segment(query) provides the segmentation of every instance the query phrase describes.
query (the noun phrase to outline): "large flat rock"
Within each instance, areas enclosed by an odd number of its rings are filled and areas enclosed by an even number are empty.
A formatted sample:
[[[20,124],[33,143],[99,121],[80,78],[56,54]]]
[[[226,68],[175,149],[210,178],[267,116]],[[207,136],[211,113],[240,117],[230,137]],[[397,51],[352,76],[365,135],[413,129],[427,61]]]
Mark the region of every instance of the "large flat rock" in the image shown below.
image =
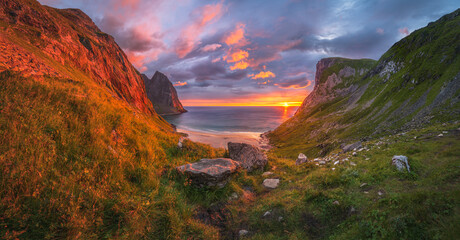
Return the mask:
[[[240,166],[240,163],[231,159],[225,158],[218,158],[216,159],[202,159],[196,162],[180,166],[175,168],[180,172],[188,176],[192,181],[192,183],[200,185],[209,186],[224,186],[230,176],[237,171]]]

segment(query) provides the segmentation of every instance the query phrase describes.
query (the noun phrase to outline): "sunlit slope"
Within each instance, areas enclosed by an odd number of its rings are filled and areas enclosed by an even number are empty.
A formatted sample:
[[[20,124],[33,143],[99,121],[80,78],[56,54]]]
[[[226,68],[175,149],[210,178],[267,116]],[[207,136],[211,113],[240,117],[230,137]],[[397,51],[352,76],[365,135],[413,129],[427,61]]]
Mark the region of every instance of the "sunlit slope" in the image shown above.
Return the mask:
[[[460,22],[459,9],[422,29],[415,31],[391,47],[365,76],[355,82],[356,89],[342,96],[330,95],[321,84],[321,80],[316,82],[315,90],[306,99],[296,115],[278,128],[270,136],[272,141],[276,146],[280,147],[280,151],[293,156],[300,151],[307,151],[312,155],[323,155],[337,148],[340,144],[361,139],[367,139],[384,134],[388,134],[424,126],[431,123],[447,121],[459,119],[460,73]],[[335,63],[317,74],[317,79],[326,79],[334,74],[338,75],[347,67],[342,64]],[[336,92],[347,87],[337,84],[334,88]],[[315,99],[326,99],[319,102]]]

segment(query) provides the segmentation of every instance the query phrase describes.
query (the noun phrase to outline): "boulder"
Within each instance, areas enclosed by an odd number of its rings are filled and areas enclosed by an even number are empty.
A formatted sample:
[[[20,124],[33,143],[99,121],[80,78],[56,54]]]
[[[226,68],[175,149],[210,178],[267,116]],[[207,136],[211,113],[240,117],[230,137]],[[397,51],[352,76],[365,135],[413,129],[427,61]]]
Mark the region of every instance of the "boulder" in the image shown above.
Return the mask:
[[[274,189],[279,185],[280,180],[278,179],[266,179],[263,181],[263,185],[265,188]]]
[[[226,183],[229,177],[239,169],[240,163],[227,158],[220,158],[216,159],[202,159],[197,162],[184,165],[175,168],[180,172],[184,174],[189,177],[192,183],[202,186],[216,186],[223,187]]]
[[[344,153],[354,150],[355,149],[359,150],[358,149],[362,148],[362,144],[361,141],[359,141],[348,145],[343,146],[342,149]]]
[[[242,167],[246,169],[250,172],[257,169],[262,169],[268,162],[267,156],[258,148],[248,144],[242,143],[236,143],[228,142],[228,151],[231,159],[241,163]]]
[[[295,164],[298,165],[300,165],[304,163],[308,162],[308,160],[306,156],[307,155],[305,155],[302,153],[301,152],[298,156],[298,157]]]
[[[409,173],[410,171],[410,167],[408,162],[408,158],[406,156],[400,155],[394,155],[392,159],[392,165],[394,165],[397,169],[398,171],[402,171],[407,170]]]

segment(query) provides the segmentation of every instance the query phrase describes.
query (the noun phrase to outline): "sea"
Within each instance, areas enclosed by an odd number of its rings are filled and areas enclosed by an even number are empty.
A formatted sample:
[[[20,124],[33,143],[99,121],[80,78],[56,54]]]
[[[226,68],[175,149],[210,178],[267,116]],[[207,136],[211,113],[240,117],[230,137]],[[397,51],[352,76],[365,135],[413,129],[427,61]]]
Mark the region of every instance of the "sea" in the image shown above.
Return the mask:
[[[274,129],[294,115],[298,107],[294,106],[285,107],[279,106],[255,106],[221,107],[209,106],[203,107],[199,107],[185,107],[188,112],[177,115],[164,116],[165,120],[176,126],[179,132],[183,132],[188,134],[191,140],[209,144],[214,147],[226,147],[228,141],[240,142],[244,142],[255,145],[259,145],[260,134]]]

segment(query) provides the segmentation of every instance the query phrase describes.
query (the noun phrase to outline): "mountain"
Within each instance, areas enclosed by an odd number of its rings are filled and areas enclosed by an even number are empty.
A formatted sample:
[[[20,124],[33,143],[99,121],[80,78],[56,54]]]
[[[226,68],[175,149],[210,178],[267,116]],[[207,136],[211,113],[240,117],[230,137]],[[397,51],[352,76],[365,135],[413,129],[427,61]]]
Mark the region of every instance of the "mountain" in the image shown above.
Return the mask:
[[[41,5],[36,0],[5,0],[0,3],[1,34],[0,39],[0,70],[8,69],[21,72],[25,76],[35,75],[48,76],[53,76],[61,78],[89,78],[110,91],[115,96],[126,101],[131,105],[145,113],[154,114],[154,111],[146,96],[142,79],[137,71],[130,63],[126,55],[110,35],[102,32],[86,14],[77,9],[57,9]]]
[[[313,155],[324,155],[344,144],[352,141],[372,139],[379,136],[397,133],[419,128],[441,121],[449,121],[459,119],[460,109],[460,27],[460,10],[456,10],[423,28],[415,31],[395,44],[376,62],[369,60],[357,60],[333,58],[323,59],[318,62],[314,88],[293,117],[269,134],[272,143],[293,156],[300,151],[306,151]]]
[[[178,97],[176,90],[173,85],[167,77],[167,76],[157,70],[150,80],[146,75],[142,74],[143,79],[148,97],[153,104],[154,109],[157,113],[166,115],[173,114],[178,114],[186,112],[181,103]]]

